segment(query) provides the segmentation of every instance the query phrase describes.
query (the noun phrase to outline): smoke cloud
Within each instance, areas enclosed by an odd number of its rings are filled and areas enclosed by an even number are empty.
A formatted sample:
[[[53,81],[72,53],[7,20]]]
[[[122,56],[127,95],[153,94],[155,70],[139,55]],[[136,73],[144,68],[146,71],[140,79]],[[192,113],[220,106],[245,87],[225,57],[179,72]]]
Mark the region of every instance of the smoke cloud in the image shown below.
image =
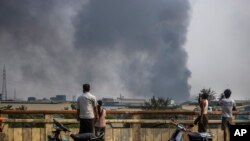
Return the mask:
[[[3,0],[0,3],[0,66],[6,65],[7,73],[7,83],[9,98],[16,87],[18,98],[31,96],[42,97],[49,97],[59,94],[66,94],[70,100],[72,96],[81,93],[81,85],[89,82],[92,86],[92,91],[98,98],[107,97],[118,97],[120,94],[131,98],[147,98],[153,96],[169,97],[178,101],[185,101],[189,96],[189,89],[188,80],[190,73],[186,66],[187,56],[185,49],[183,47],[186,37],[187,28],[189,21],[189,3],[185,0],[119,0],[63,1],[53,1],[47,0],[39,1],[25,0],[21,2]]]

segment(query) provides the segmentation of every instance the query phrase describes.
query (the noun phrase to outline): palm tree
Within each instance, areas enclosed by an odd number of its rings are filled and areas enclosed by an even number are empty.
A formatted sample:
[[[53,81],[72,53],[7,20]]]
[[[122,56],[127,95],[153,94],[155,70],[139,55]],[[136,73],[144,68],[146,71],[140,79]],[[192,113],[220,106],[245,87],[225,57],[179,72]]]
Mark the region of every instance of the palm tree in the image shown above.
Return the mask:
[[[200,99],[199,98],[199,95],[201,95],[205,93],[209,94],[208,95],[208,101],[212,101],[216,99],[216,95],[215,97],[216,92],[215,91],[210,89],[211,88],[208,89],[205,88],[201,89],[201,90],[199,94],[195,99],[196,100]]]

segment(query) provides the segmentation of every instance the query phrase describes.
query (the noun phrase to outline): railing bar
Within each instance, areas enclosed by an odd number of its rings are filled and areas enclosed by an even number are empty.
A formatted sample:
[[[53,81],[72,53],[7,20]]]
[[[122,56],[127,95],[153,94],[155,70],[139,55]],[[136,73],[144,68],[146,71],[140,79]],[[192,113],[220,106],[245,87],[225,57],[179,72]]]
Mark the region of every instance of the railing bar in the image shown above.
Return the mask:
[[[181,111],[163,110],[138,110],[134,111],[120,110],[107,110],[107,114],[137,114],[160,114],[177,115],[175,114],[182,115],[198,115],[199,113],[200,112],[188,111]],[[0,110],[0,114],[76,114],[76,110]],[[233,112],[234,115],[250,115],[250,112],[241,112],[235,111],[237,112]],[[214,112],[209,112],[208,115],[221,115],[221,111],[212,111]]]
[[[156,123],[154,124],[161,123],[170,124],[170,121],[172,120],[163,120],[157,119],[159,120],[149,119],[107,119],[106,122],[109,123]],[[3,122],[6,123],[53,123],[53,121],[51,118],[50,120],[46,119],[4,119]],[[62,123],[66,123],[79,124],[79,122],[75,119],[57,119],[58,121]],[[178,122],[185,124],[188,124],[193,122],[193,120],[179,120]],[[234,120],[235,123],[250,123],[250,120]],[[216,124],[221,123],[221,120],[209,120],[209,124]]]

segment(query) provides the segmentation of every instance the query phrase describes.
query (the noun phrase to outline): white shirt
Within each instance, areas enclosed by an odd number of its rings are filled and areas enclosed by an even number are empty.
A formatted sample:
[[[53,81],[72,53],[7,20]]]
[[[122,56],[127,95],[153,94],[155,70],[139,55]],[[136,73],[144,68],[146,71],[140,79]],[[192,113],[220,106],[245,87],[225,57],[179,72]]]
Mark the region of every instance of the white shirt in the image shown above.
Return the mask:
[[[82,119],[93,119],[95,117],[94,114],[94,107],[98,106],[97,105],[96,97],[89,92],[85,92],[87,93],[84,93],[80,96],[78,97],[77,102],[77,109],[81,110],[80,111],[79,117]]]
[[[232,117],[233,115],[232,114],[232,110],[235,105],[236,107],[235,101],[229,98],[222,98],[224,99],[220,100],[220,104],[222,108],[222,116],[225,117]]]

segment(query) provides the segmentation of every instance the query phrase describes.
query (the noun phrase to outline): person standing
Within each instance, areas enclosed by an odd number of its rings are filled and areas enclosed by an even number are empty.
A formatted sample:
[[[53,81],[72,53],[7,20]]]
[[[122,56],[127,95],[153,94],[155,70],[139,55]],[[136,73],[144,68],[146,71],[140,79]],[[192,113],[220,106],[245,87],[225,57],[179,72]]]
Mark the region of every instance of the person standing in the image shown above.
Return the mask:
[[[106,119],[106,108],[105,110],[102,106],[102,101],[100,100],[97,101],[98,105],[97,107],[97,111],[99,118],[100,119],[96,121],[95,126],[95,130],[96,136],[101,136],[99,135],[103,134],[105,135]],[[104,141],[105,139],[103,136],[102,140]]]
[[[195,119],[194,123],[195,125],[198,124],[198,132],[205,132],[207,131],[208,121],[207,112],[208,114],[208,95],[207,93],[203,93],[200,97],[199,95],[199,104],[201,111],[199,116]]]
[[[90,85],[88,84],[83,84],[83,93],[82,95],[78,97],[77,102],[77,118],[79,122],[80,120],[80,126],[79,133],[94,133],[94,124],[96,120],[98,120],[97,108],[97,104],[96,97],[90,93]]]
[[[233,121],[233,116],[232,111],[235,110],[236,110],[236,105],[234,100],[230,98],[231,94],[231,90],[230,89],[226,89],[222,95],[220,99],[219,103],[222,109],[222,122],[221,129],[223,130],[224,134],[224,141],[228,141],[229,139],[229,133],[230,125],[232,125],[233,124],[232,119]]]

